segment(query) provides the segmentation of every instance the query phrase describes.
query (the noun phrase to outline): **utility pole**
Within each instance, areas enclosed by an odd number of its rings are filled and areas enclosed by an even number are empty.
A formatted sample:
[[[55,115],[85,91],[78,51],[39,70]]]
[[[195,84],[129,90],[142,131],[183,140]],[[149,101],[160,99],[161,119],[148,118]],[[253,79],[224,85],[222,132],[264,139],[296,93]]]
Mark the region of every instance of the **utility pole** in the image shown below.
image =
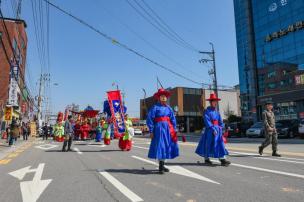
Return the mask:
[[[212,69],[209,70],[208,73],[211,77],[212,78],[213,88],[212,88],[217,97],[218,97],[218,89],[217,80],[216,69],[215,56],[215,52],[213,43],[209,42],[209,43],[212,47],[212,50],[210,51],[200,51],[199,53],[206,55],[208,55],[209,58],[203,58],[198,61],[201,63],[207,63],[212,62]],[[218,104],[218,108],[219,110],[219,106]]]
[[[215,52],[213,43],[210,42],[209,44],[212,46],[212,51],[201,51],[198,53],[204,54],[209,56],[209,58],[203,58],[200,60],[198,61],[201,63],[207,63],[212,62],[212,70],[211,68],[208,72],[211,77],[212,77],[213,85],[213,89],[214,93],[218,96],[218,89],[217,80],[216,69],[215,56]]]
[[[39,91],[37,99],[38,104],[38,108],[37,115],[38,122],[39,128],[42,120],[42,100],[43,90],[44,82],[47,80],[48,74],[41,74],[40,76],[39,87]]]
[[[16,16],[17,19],[20,19],[21,12],[21,8],[22,0],[19,0],[18,2]]]

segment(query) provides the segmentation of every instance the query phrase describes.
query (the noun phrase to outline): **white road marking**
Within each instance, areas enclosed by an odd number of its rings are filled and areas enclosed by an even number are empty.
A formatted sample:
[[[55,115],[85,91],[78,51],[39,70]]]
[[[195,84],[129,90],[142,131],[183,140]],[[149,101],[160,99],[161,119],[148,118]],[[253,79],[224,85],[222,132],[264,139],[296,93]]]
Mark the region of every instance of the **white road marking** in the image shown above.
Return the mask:
[[[104,177],[115,187],[130,200],[133,202],[138,202],[145,201],[137,195],[124,185],[111,175],[107,172],[103,171],[100,172],[100,174]]]
[[[285,162],[299,164],[304,164],[304,162],[295,161],[280,159],[271,158],[259,157],[253,157],[256,159],[268,160],[273,161]]]
[[[35,146],[35,148],[42,149],[43,150],[47,150],[52,149],[59,146],[60,145],[49,144],[45,144],[43,145]]]
[[[79,154],[83,154],[79,149],[75,147],[75,148],[72,149],[77,152]]]
[[[253,166],[249,166],[240,164],[233,163],[230,165],[242,168],[244,168],[260,171],[276,174],[288,176],[300,178],[304,179],[304,175],[297,174],[286,172],[274,170],[263,168]]]
[[[133,145],[133,147],[142,149],[149,150],[149,148],[139,146]]]
[[[40,163],[36,169],[30,169],[31,166],[26,167],[10,173],[9,174],[19,179],[20,180],[22,180],[27,173],[36,172],[32,181],[28,181],[20,182],[20,187],[22,195],[23,202],[36,202],[39,198],[40,196],[49,184],[51,183],[52,179],[45,180],[41,180],[42,175],[45,164],[44,163]]]
[[[188,177],[212,183],[220,185],[221,184],[217,182],[205,177],[200,175],[196,173],[186,169],[180,166],[167,166],[165,167],[169,168],[172,173]],[[137,156],[131,156],[134,158],[153,165],[158,165],[157,163]]]
[[[229,153],[240,155],[245,155],[252,156],[256,159],[267,160],[276,161],[292,163],[299,164],[304,164],[304,162],[300,162],[303,161],[304,161],[304,159],[295,158],[283,157],[279,157],[271,158],[271,156],[267,155],[260,156],[260,155],[252,153],[235,152],[231,152]],[[233,157],[235,155],[229,155]],[[289,161],[290,160],[292,161]]]
[[[91,144],[87,146],[98,147],[106,147],[106,145],[95,145]]]

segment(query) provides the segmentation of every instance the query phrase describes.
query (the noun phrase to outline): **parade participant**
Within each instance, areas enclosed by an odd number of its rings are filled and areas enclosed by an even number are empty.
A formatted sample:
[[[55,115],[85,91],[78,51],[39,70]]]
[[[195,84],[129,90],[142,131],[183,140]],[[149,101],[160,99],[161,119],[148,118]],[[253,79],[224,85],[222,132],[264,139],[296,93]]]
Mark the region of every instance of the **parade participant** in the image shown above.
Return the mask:
[[[89,125],[87,120],[85,120],[80,129],[81,131],[81,140],[87,140],[89,136],[89,133],[91,129],[90,130],[90,125]]]
[[[259,154],[262,155],[263,153],[263,149],[267,147],[268,145],[272,144],[272,156],[281,157],[281,155],[277,153],[278,136],[275,124],[275,116],[272,110],[273,110],[273,103],[270,101],[269,100],[266,104],[266,108],[263,113],[263,117],[265,136],[266,138],[259,148]]]
[[[148,155],[149,158],[156,159],[159,161],[159,173],[162,174],[165,172],[169,172],[169,169],[165,167],[165,159],[173,159],[179,156],[179,150],[177,141],[176,124],[176,119],[173,111],[170,106],[167,105],[167,100],[170,95],[169,91],[163,89],[159,89],[157,93],[154,94],[154,96],[159,102],[150,108],[147,118],[147,125],[149,128],[151,138],[151,142]]]
[[[59,142],[63,142],[64,140],[64,127],[62,123],[63,121],[63,113],[61,112],[59,112],[57,116],[57,121],[55,125],[54,126],[53,132],[54,134],[54,139]]]
[[[104,122],[102,124],[102,135],[104,138],[104,144],[106,145],[110,145],[111,139],[110,134],[108,129],[109,125],[104,119]]]
[[[127,114],[126,113],[124,118],[125,122],[125,126],[126,126],[124,135],[119,139],[119,147],[124,151],[130,151],[132,147],[132,138],[134,135],[134,129],[132,127],[132,121],[129,119]]]
[[[55,140],[59,142],[63,142],[64,140],[64,125],[63,127],[62,122],[58,122],[60,123],[56,123],[54,126],[54,127],[53,131]]]
[[[72,116],[70,115],[69,114],[68,119],[65,123],[64,127],[65,135],[64,141],[62,149],[62,152],[71,151],[71,147],[73,139],[74,129],[73,131],[72,120]],[[66,146],[68,146],[68,148],[66,151]]]
[[[76,137],[73,137],[77,140],[79,140],[81,135],[81,128],[80,121],[77,121],[74,127],[74,136]]]
[[[97,142],[101,142],[102,136],[102,128],[100,123],[99,122],[96,128],[96,134],[95,141]]]
[[[221,99],[217,98],[216,94],[211,93],[209,99],[206,100],[210,102],[210,106],[205,110],[203,117],[206,129],[201,138],[197,147],[196,152],[199,155],[205,158],[205,163],[208,165],[212,165],[210,158],[218,158],[220,161],[222,166],[229,166],[230,161],[226,160],[224,156],[228,155],[228,151],[226,150],[225,145],[223,139],[223,133],[222,128],[225,127],[220,114],[217,110],[217,104]]]

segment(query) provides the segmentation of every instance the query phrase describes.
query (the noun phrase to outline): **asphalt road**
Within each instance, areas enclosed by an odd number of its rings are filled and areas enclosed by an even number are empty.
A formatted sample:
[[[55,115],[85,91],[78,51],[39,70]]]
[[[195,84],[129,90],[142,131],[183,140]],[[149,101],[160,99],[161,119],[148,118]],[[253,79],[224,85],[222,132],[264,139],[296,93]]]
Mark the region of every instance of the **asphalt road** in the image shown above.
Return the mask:
[[[193,153],[196,146],[196,141],[180,143],[180,157],[166,163],[172,172],[162,175],[158,174],[156,162],[147,158],[149,139],[145,138],[134,138],[134,146],[130,152],[123,152],[118,149],[117,141],[113,141],[110,146],[106,146],[92,142],[74,142],[73,152],[61,152],[61,143],[49,141],[33,140],[29,142],[20,143],[17,147],[2,151],[2,156],[0,162],[0,202],[34,201],[45,202],[60,202],[71,201],[75,202],[114,201],[183,201],[192,202],[196,201],[213,202],[273,202],[290,202],[303,201],[304,195],[304,141],[298,141],[282,144],[280,152],[285,155],[281,158],[275,158],[268,155],[271,151],[267,149],[263,157],[256,155],[256,149],[258,144],[262,139],[249,143],[244,140],[235,140],[227,145],[230,149],[232,165],[228,167],[222,167],[216,161],[216,167],[204,166],[202,158]]]

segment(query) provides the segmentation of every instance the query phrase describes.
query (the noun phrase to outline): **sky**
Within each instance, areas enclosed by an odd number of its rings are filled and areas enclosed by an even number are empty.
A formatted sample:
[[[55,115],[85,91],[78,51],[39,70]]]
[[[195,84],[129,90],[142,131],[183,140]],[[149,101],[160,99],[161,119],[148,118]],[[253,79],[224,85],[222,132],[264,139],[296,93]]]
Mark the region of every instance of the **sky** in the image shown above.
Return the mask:
[[[51,85],[52,112],[56,113],[64,110],[67,105],[72,103],[79,104],[82,109],[89,105],[97,109],[102,109],[102,104],[106,96],[106,92],[117,88],[111,85],[115,82],[125,94],[125,101],[130,116],[139,116],[140,105],[139,100],[144,97],[143,88],[150,97],[157,89],[157,76],[165,88],[181,86],[186,87],[201,87],[164,70],[107,40],[73,19],[50,7],[50,62],[51,84],[57,83],[59,85]],[[202,55],[188,48],[184,48],[166,37],[143,18],[129,5],[127,0],[52,0],[50,1],[85,21],[96,28],[149,58],[197,82],[212,83],[208,71],[210,65],[198,63]],[[217,70],[218,84],[231,86],[239,84],[237,59],[233,2],[232,0],[144,0],[158,14],[165,23],[188,43],[201,51],[211,51],[210,41],[214,44]],[[36,42],[31,1],[27,0],[22,3],[21,19],[25,20],[27,24],[28,43],[27,58],[27,83],[33,94],[37,95],[38,89],[37,84],[41,71]],[[14,0],[3,0],[1,8],[5,16],[12,17],[14,13],[11,4]],[[135,0],[128,0],[135,6]]]

